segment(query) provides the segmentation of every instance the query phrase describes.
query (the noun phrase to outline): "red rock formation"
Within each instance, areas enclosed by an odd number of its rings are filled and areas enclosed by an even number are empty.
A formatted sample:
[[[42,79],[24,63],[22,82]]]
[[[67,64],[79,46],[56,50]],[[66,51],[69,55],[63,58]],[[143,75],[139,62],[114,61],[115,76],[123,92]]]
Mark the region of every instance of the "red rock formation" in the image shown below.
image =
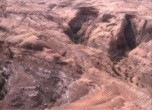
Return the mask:
[[[57,0],[53,1],[47,0],[4,0],[0,2],[0,85],[0,110],[28,109],[33,110],[37,109],[54,110],[152,110],[152,27],[152,2],[140,0],[133,1],[129,0],[67,0]]]

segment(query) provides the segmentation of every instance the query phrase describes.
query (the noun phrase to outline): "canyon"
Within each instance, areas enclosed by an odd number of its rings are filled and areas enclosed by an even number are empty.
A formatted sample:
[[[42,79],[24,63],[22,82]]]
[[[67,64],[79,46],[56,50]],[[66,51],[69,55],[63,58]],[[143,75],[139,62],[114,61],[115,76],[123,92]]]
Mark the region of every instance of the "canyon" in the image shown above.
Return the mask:
[[[0,0],[0,109],[3,110],[152,110],[152,0],[68,0]]]

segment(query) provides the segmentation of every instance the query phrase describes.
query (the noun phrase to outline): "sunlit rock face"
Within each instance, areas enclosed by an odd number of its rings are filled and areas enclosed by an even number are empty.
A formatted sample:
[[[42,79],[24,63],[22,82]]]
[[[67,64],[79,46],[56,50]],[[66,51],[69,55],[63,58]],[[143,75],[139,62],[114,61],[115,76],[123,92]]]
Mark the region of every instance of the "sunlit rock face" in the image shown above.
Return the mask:
[[[0,109],[3,110],[71,110],[152,110],[152,0],[66,0],[0,0]]]

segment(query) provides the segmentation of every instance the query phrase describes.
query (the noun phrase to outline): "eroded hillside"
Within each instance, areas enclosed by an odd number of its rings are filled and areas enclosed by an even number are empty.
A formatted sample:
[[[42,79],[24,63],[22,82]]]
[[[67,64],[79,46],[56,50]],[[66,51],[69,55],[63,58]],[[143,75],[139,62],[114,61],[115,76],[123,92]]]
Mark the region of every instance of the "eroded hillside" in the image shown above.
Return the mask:
[[[43,110],[49,110],[152,110],[152,0],[92,0],[56,0],[52,1],[48,0],[1,0],[0,3],[0,110]]]

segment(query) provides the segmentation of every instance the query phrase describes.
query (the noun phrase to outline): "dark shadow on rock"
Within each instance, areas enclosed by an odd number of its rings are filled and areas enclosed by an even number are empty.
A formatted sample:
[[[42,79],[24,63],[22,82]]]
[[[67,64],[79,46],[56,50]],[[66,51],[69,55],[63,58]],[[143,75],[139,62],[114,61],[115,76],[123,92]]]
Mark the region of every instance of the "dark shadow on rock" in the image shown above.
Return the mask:
[[[127,44],[130,49],[134,49],[136,46],[136,35],[133,28],[133,23],[132,25],[131,20],[132,16],[130,15],[126,15],[127,24],[125,29],[124,32],[125,38],[127,42]]]
[[[70,25],[71,30],[67,30],[65,33],[69,36],[72,41],[77,44],[78,43],[82,43],[84,40],[83,35],[78,35],[78,33],[81,29],[83,24],[91,20],[94,20],[98,15],[98,11],[93,7],[83,7],[79,8],[79,10],[75,17],[69,22],[69,27]]]
[[[115,62],[119,62],[123,57],[125,57],[127,51],[130,51],[136,47],[136,34],[134,28],[134,26],[131,20],[133,17],[133,15],[128,15],[128,13],[125,17],[126,23],[124,29],[122,31],[124,32],[120,32],[121,34],[120,33],[117,39],[118,40],[111,40],[110,44],[109,53],[111,60]]]

